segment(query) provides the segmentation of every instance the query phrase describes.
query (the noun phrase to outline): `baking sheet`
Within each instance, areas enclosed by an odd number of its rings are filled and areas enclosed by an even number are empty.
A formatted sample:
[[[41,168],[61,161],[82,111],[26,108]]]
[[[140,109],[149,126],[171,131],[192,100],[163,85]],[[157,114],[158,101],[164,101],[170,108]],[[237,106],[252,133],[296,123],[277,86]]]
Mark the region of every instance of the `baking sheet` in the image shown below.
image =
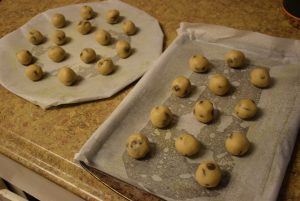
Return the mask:
[[[292,151],[299,126],[300,112],[300,90],[299,41],[277,38],[257,33],[236,30],[215,25],[182,23],[178,32],[178,37],[153,66],[151,71],[147,73],[113,113],[95,132],[75,157],[76,161],[82,161],[105,172],[169,200],[207,200],[211,201],[226,200],[275,200],[283,178]],[[213,159],[220,165],[223,172],[223,178],[219,188],[207,189],[198,186],[193,177],[198,164],[204,159]],[[138,161],[128,157],[125,151],[125,143],[128,136],[132,133],[137,131],[146,134],[152,143],[151,157]],[[237,130],[245,132],[252,143],[250,153],[243,157],[234,157],[225,152],[224,141],[231,132]],[[174,146],[174,140],[182,131],[188,131],[199,139],[204,147],[196,157],[188,158],[180,156],[176,153]],[[172,112],[178,117],[170,129],[154,129],[149,122],[149,112],[154,106],[164,104],[170,107]],[[214,123],[207,125],[197,122],[192,115],[192,108],[196,101],[205,98],[210,99],[217,108],[218,116]],[[233,91],[225,97],[218,97],[211,94],[206,87],[208,77],[217,72],[225,74],[233,85]],[[257,117],[250,121],[243,121],[237,118],[233,113],[234,104],[241,98],[253,98],[260,108]],[[274,82],[270,88],[262,90],[253,87],[248,81],[249,71],[255,66],[264,66],[270,68],[270,73]],[[170,83],[179,75],[184,75],[190,78],[194,88],[192,95],[184,100],[170,95]],[[223,56],[230,49],[239,49],[244,52],[249,61],[246,68],[239,70],[230,69],[224,65]],[[188,59],[193,55],[198,53],[205,55],[211,63],[211,71],[206,74],[196,74],[191,72],[188,67]]]
[[[45,108],[62,104],[76,103],[110,97],[132,82],[140,77],[147,70],[150,65],[160,54],[162,50],[163,34],[160,28],[158,21],[143,11],[116,0],[110,0],[102,2],[79,4],[48,10],[34,17],[27,23],[15,31],[3,37],[0,41],[0,84],[17,95],[33,103]],[[52,62],[47,55],[48,48],[52,46],[51,35],[56,29],[51,23],[51,16],[56,13],[63,13],[68,22],[67,26],[61,29],[66,33],[66,36],[71,38],[70,42],[62,46],[69,55],[67,59],[59,63]],[[117,68],[115,72],[108,76],[99,75],[95,67],[95,63],[91,64],[86,64],[81,61],[79,55],[83,48],[93,48],[100,57],[111,57]],[[26,67],[18,63],[16,59],[16,52],[22,49],[28,49],[37,59],[36,64],[40,65],[46,73],[45,79],[37,82],[33,82],[26,77],[24,73]],[[79,10],[84,5],[91,6],[98,15],[90,21],[94,29],[91,33],[84,35],[79,34],[76,29],[76,25],[80,20]],[[69,87],[64,86],[57,80],[56,76],[58,69],[64,66],[70,66],[76,73],[80,75],[81,79],[75,86]],[[124,39],[130,42],[134,52],[128,59],[120,59],[117,55],[115,49],[115,42],[119,39]],[[47,41],[41,45],[35,46],[28,42],[26,38],[28,31],[33,28],[38,30],[47,37]],[[104,29],[110,32],[114,40],[112,44],[108,46],[102,46],[97,43],[95,39],[95,34],[98,29]],[[110,9],[119,9],[122,20],[120,23],[112,25],[105,22],[105,13]],[[136,25],[138,29],[137,35],[129,36],[123,34],[121,25],[123,20],[132,20]]]

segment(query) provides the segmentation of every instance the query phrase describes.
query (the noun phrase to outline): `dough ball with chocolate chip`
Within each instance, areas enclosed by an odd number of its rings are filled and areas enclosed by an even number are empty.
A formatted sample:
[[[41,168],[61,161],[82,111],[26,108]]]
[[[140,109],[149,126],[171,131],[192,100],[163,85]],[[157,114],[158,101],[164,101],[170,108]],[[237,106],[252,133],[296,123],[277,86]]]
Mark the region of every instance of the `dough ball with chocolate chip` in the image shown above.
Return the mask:
[[[97,30],[96,36],[96,40],[99,44],[104,45],[109,45],[111,42],[111,34],[108,32],[102,29],[98,31]]]
[[[175,143],[175,147],[178,153],[179,153],[184,156],[190,156],[194,155],[199,152],[200,146],[200,142],[192,135],[188,133],[184,133],[182,134],[176,138]]]
[[[44,42],[45,39],[42,33],[39,31],[35,29],[33,29],[29,31],[27,37],[30,43],[32,43],[34,45],[38,45]]]
[[[187,78],[183,76],[179,76],[172,82],[171,86],[172,94],[178,97],[182,97],[181,98],[188,96],[190,94],[191,90],[192,87],[190,82]]]
[[[84,35],[89,33],[92,29],[92,26],[90,22],[85,20],[80,21],[77,25],[77,31],[82,34]]]
[[[144,135],[140,133],[135,133],[133,134],[132,134],[128,137],[126,145],[127,149],[127,152],[129,156],[135,159],[140,159],[145,157],[150,151],[150,144],[148,138]]]
[[[95,61],[96,57],[96,52],[91,48],[84,48],[80,54],[80,57],[83,62],[88,64],[89,63],[93,63],[91,62]]]
[[[117,54],[119,57],[124,59],[130,56],[132,51],[131,48],[130,44],[125,40],[119,40],[116,44],[116,48]]]
[[[64,60],[66,55],[66,53],[64,49],[58,46],[53,46],[55,47],[50,47],[48,50],[48,56],[52,61],[56,62],[60,62]]]
[[[18,61],[19,62],[23,65],[28,65],[32,63],[33,61],[33,57],[31,53],[27,50],[23,49],[24,50],[19,50],[21,51],[17,52],[16,57]]]
[[[255,86],[259,88],[265,88],[269,86],[271,82],[270,73],[269,75],[269,70],[266,68],[261,67],[257,67],[252,70],[250,74],[250,82]]]
[[[135,34],[137,29],[135,25],[132,21],[129,20],[125,21],[122,25],[122,29],[125,34],[129,35],[133,35]]]
[[[222,177],[222,174],[220,168],[216,162],[212,161],[205,161],[201,162],[196,171],[195,176],[196,181],[202,186],[208,188],[216,187],[220,182]]]
[[[208,71],[209,69],[209,63],[207,59],[207,58],[202,55],[198,54],[200,55],[195,55],[190,58],[189,61],[189,66],[191,70],[197,73],[204,73]]]
[[[242,119],[249,119],[254,117],[257,112],[257,108],[256,104],[253,100],[249,99],[241,99],[236,105],[234,109],[235,114]]]
[[[241,51],[235,50],[232,50],[228,51],[225,55],[225,61],[228,66],[232,68],[238,68],[242,67],[245,63],[245,56]]]
[[[52,41],[57,45],[61,45],[65,44],[67,39],[64,31],[58,30],[57,30],[53,33],[52,37]]]
[[[106,14],[105,18],[107,22],[107,23],[112,24],[118,23],[119,21],[120,16],[120,12],[118,10],[114,9],[110,10],[109,10]]]
[[[26,66],[25,73],[25,74],[30,80],[34,81],[37,81],[41,79],[43,77],[43,73],[42,69],[39,65],[33,64],[31,66],[30,64],[27,68]]]
[[[70,86],[74,84],[77,79],[77,75],[71,68],[67,67],[64,67],[60,69],[57,75],[57,77],[61,83],[65,85],[66,86]]]
[[[225,141],[225,147],[228,152],[233,155],[237,156],[241,156],[245,154],[249,149],[250,145],[250,143],[245,134],[238,132],[233,132]]]
[[[94,13],[93,9],[89,6],[84,6],[82,7],[81,7],[80,11],[80,15],[83,20],[88,20],[93,18],[94,17]]]
[[[212,121],[214,116],[214,108],[212,103],[208,100],[201,100],[197,102],[194,107],[193,112],[194,115],[197,120],[203,123],[208,123]]]
[[[57,13],[53,15],[51,19],[53,25],[57,28],[63,28],[65,26],[66,22],[64,15],[59,13]]]
[[[230,83],[228,79],[223,75],[219,74],[216,74],[209,78],[208,85],[208,87],[212,93],[213,92],[216,95],[222,96],[226,94],[229,91],[230,87]]]
[[[157,128],[164,128],[168,126],[172,121],[172,114],[169,108],[165,106],[161,105],[162,106],[157,106],[152,109],[150,115],[150,119],[153,126]]]
[[[103,58],[101,59],[97,62],[96,67],[99,73],[103,75],[108,75],[112,73],[115,69],[115,64],[114,66],[113,62],[111,58]]]

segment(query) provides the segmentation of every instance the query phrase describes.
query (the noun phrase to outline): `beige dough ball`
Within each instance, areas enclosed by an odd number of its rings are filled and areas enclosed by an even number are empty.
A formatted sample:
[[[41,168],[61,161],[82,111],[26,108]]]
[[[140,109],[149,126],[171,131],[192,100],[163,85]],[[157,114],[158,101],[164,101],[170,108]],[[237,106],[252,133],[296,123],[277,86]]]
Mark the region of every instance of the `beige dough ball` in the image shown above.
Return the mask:
[[[196,55],[192,56],[189,60],[189,66],[191,70],[197,73],[204,73],[208,71],[209,69],[209,63],[207,59],[207,58],[202,55]]]
[[[265,88],[269,86],[271,82],[270,73],[269,75],[269,70],[265,68],[259,67],[257,67],[252,70],[250,74],[250,80],[253,85],[259,88]]]
[[[114,65],[112,60],[110,59],[112,58],[103,58],[97,62],[96,66],[99,73],[103,75],[108,75],[112,73],[115,69],[115,65]]]
[[[92,26],[90,22],[85,20],[80,21],[77,25],[77,31],[82,34],[84,35],[89,33],[92,29]]]
[[[136,33],[137,29],[135,25],[132,21],[129,20],[125,21],[122,25],[122,29],[125,34],[130,35],[134,35]]]
[[[65,26],[66,22],[64,15],[59,13],[57,13],[53,15],[51,21],[52,19],[52,24],[57,28],[63,28]]]
[[[169,108],[165,106],[161,105],[162,106],[157,106],[152,109],[150,115],[150,120],[153,126],[159,128],[164,128],[168,126],[172,121],[172,116],[173,116]]]
[[[228,66],[232,68],[238,68],[242,67],[245,63],[245,56],[241,51],[235,50],[232,50],[228,51],[225,55],[225,61]]]
[[[30,64],[27,68],[26,66],[25,73],[25,74],[30,80],[34,81],[37,81],[41,79],[43,77],[43,73],[42,69],[39,65],[33,64],[31,66]]]
[[[182,97],[181,98],[185,97],[189,95],[191,91],[191,85],[190,80],[183,76],[179,76],[172,82],[171,86],[172,94],[178,97]]]
[[[96,33],[96,40],[99,44],[104,45],[109,45],[111,42],[111,34],[108,32],[102,29],[100,30]]]
[[[77,79],[77,75],[76,74],[71,68],[67,67],[64,67],[60,69],[57,75],[57,77],[61,83],[62,83],[67,86],[72,86],[70,85],[74,84]]]
[[[127,152],[129,156],[135,159],[140,159],[145,157],[150,151],[150,144],[148,138],[144,135],[139,133],[135,133],[135,134],[130,135],[127,140],[126,146],[127,148]]]
[[[81,7],[80,11],[80,15],[83,20],[88,20],[93,18],[94,17],[94,13],[93,9],[89,6],[84,6],[82,7]]]
[[[96,57],[96,52],[91,48],[84,48],[80,54],[80,57],[83,62],[88,64],[89,63],[93,63],[91,62],[95,61]]]
[[[116,48],[117,54],[119,57],[124,59],[130,56],[132,51],[131,48],[130,44],[125,40],[119,40],[116,44]]]
[[[253,117],[254,117],[257,112],[257,107],[254,101],[250,99],[241,99],[236,105],[234,109],[235,114],[242,119],[249,119]]]
[[[27,37],[30,43],[32,43],[34,45],[38,45],[44,42],[45,39],[41,32],[37,30],[33,29],[30,32],[29,30]]]
[[[48,50],[48,56],[52,61],[56,62],[60,62],[64,60],[66,55],[66,53],[64,49],[58,46],[53,46],[55,47],[50,47]]]
[[[110,10],[106,13],[105,19],[106,18],[107,23],[112,24],[118,23],[119,22],[120,12],[118,10],[114,9]]]
[[[212,93],[213,92],[216,95],[222,96],[226,94],[229,91],[230,87],[230,83],[228,79],[223,75],[219,74],[215,74],[209,79],[208,83],[208,87]]]
[[[214,116],[214,108],[212,103],[208,100],[201,100],[196,103],[193,110],[193,113],[197,120],[203,123],[208,123],[212,121]]]
[[[52,41],[57,45],[61,45],[65,44],[67,39],[64,31],[58,30],[57,30],[53,33],[52,37]]]
[[[196,171],[195,178],[198,183],[202,186],[208,188],[216,187],[220,182],[221,180],[222,174],[220,168],[217,163],[216,163],[213,161],[204,161],[202,162],[201,162]]]
[[[250,143],[245,134],[238,132],[233,132],[225,141],[225,147],[228,152],[233,155],[237,156],[241,156],[245,154],[248,150],[250,146]]]
[[[33,57],[31,53],[27,50],[23,49],[24,50],[19,50],[21,51],[17,52],[16,57],[18,61],[19,62],[23,65],[28,65],[32,63],[33,61]]]
[[[176,138],[175,143],[175,147],[178,153],[179,153],[185,156],[190,156],[194,155],[199,152],[200,147],[200,143],[193,135],[186,133],[182,134],[180,136]]]

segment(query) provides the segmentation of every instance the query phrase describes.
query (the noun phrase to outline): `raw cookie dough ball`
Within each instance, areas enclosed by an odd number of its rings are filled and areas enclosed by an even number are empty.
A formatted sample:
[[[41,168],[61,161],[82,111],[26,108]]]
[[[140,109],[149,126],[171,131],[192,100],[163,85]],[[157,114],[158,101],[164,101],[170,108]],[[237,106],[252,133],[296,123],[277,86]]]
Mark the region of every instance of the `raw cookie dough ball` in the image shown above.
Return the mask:
[[[63,28],[65,26],[66,22],[64,15],[59,13],[57,13],[53,15],[51,21],[52,19],[52,24],[57,28]]]
[[[189,60],[189,66],[191,70],[197,73],[204,73],[208,71],[209,69],[209,63],[206,57],[205,57],[201,55],[196,55],[192,56]]]
[[[83,62],[88,64],[89,63],[93,62],[96,58],[96,52],[91,48],[84,48],[80,54],[80,57]]]
[[[66,53],[64,49],[58,46],[53,46],[55,47],[50,47],[48,50],[48,56],[52,61],[56,62],[60,62],[64,60],[66,55]]]
[[[125,34],[129,35],[133,35],[135,34],[137,29],[135,25],[132,21],[129,20],[125,21],[122,25],[122,29]]]
[[[114,65],[112,60],[110,59],[112,58],[103,58],[97,62],[96,66],[99,73],[103,75],[108,75],[112,73],[115,69],[115,65]]]
[[[24,50],[19,50],[21,51],[17,52],[16,56],[18,61],[23,65],[28,65],[32,63],[33,59],[33,57],[31,53],[27,50],[23,49]]]
[[[259,67],[257,67],[252,70],[250,74],[250,80],[253,85],[259,88],[265,88],[269,86],[271,82],[270,73],[269,75],[269,70],[265,68]]]
[[[41,79],[43,76],[43,72],[41,67],[35,64],[33,64],[29,66],[25,69],[25,74],[29,79],[33,81],[37,81]]]
[[[172,119],[172,114],[169,108],[165,106],[161,105],[163,106],[157,106],[152,109],[150,115],[150,119],[153,126],[159,128],[164,128],[168,126],[171,123]]]
[[[150,144],[148,138],[144,135],[139,133],[135,133],[135,134],[130,135],[127,140],[126,146],[128,155],[133,158],[138,159],[144,158],[150,151]]]
[[[118,23],[119,22],[120,12],[118,10],[114,9],[110,10],[106,13],[105,19],[106,18],[107,23],[112,24]]]
[[[182,134],[180,136],[176,138],[175,143],[175,147],[177,151],[178,152],[183,155],[186,156],[191,156],[199,152],[200,147],[200,143],[193,135],[186,133]]]
[[[130,44],[125,40],[119,40],[116,44],[116,48],[117,54],[119,57],[124,59],[130,56],[131,52],[132,52]]]
[[[34,45],[38,45],[42,43],[43,41],[44,43],[44,39],[45,39],[43,35],[38,30],[32,29],[33,30],[29,31],[27,37],[29,41],[30,42]]]
[[[111,34],[108,32],[102,29],[100,30],[96,33],[96,40],[99,44],[104,45],[109,45],[111,42]]]
[[[208,188],[216,187],[220,182],[221,180],[222,174],[220,168],[217,163],[216,163],[213,161],[204,161],[202,162],[201,162],[196,171],[195,178],[198,183],[202,186]]]
[[[65,44],[67,39],[64,31],[58,30],[57,30],[53,33],[52,37],[52,41],[57,45],[61,45]]]
[[[241,156],[245,154],[248,150],[250,146],[250,143],[245,134],[238,132],[233,132],[225,141],[225,147],[228,152],[233,155],[237,156]]]
[[[209,79],[208,83],[208,87],[212,93],[213,92],[216,96],[217,95],[221,96],[226,94],[229,90],[230,88],[230,84],[227,78],[223,75],[219,74],[215,74]]]
[[[89,33],[92,29],[92,26],[90,22],[85,20],[83,20],[79,22],[77,26],[77,31],[80,33],[84,35]]]
[[[183,76],[179,76],[173,81],[171,86],[172,94],[173,94],[178,97],[182,97],[181,98],[185,97],[190,94],[191,90],[191,85],[190,80]]]
[[[94,17],[94,13],[93,9],[89,6],[84,6],[82,7],[81,7],[80,11],[80,15],[82,19],[87,20],[92,19]]]
[[[253,117],[254,117],[257,112],[257,107],[254,101],[250,99],[241,99],[236,105],[234,109],[235,114],[242,119],[249,119]]]
[[[67,67],[64,67],[60,69],[57,75],[58,78],[61,82],[62,83],[67,86],[71,86],[77,79],[77,75],[76,74],[71,68]]]
[[[225,55],[225,61],[228,66],[232,68],[238,68],[242,67],[245,63],[245,56],[241,51],[235,50],[232,50],[228,51]]]
[[[201,100],[196,103],[193,110],[193,113],[197,120],[203,123],[208,123],[212,121],[214,116],[214,108],[212,103],[208,100]]]

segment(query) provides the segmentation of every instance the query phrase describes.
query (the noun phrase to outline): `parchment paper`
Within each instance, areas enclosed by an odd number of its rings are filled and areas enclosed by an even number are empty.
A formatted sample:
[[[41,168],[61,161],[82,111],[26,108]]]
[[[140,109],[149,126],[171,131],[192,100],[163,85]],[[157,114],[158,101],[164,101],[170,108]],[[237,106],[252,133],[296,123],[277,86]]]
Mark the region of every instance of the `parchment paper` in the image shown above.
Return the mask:
[[[27,23],[15,31],[3,37],[0,41],[0,83],[6,88],[17,95],[27,100],[44,108],[64,104],[81,102],[110,97],[129,84],[141,76],[147,70],[149,66],[160,54],[162,49],[163,36],[158,21],[143,11],[116,0],[103,1],[105,2],[78,4],[49,10],[34,17]],[[54,45],[51,39],[51,35],[56,29],[51,23],[51,16],[56,13],[62,13],[68,21],[68,25],[62,29],[70,39],[68,43],[62,46],[68,54],[68,58],[62,62],[58,63],[52,62],[47,55],[47,49]],[[86,64],[81,61],[79,55],[83,48],[93,48],[100,57],[112,57],[113,61],[117,67],[116,72],[108,76],[104,76],[98,73],[95,67],[95,63],[91,64]],[[45,77],[42,81],[34,82],[30,81],[24,74],[26,67],[18,63],[16,59],[16,52],[22,49],[28,49],[37,59],[36,64],[40,65],[46,73]],[[76,26],[80,19],[79,10],[84,5],[90,5],[98,15],[90,21],[94,28],[92,32],[86,35],[82,35],[77,32]],[[56,77],[58,69],[64,66],[69,66],[82,78],[75,86],[67,87],[61,84]],[[116,55],[115,44],[118,39],[124,39],[130,42],[134,52],[128,59],[121,59]],[[47,41],[41,45],[35,46],[28,42],[26,38],[28,31],[34,27],[47,37]],[[95,39],[95,34],[98,29],[104,29],[110,32],[115,41],[110,46],[102,46],[97,43]],[[119,9],[122,21],[120,23],[112,25],[105,22],[105,14],[110,9]],[[138,33],[130,37],[122,33],[122,22],[126,20],[132,20],[138,28]]]
[[[241,201],[255,200],[260,201],[275,200],[283,178],[292,151],[299,127],[300,113],[300,88],[299,41],[272,37],[257,33],[236,30],[215,25],[182,23],[178,32],[178,37],[159,59],[114,112],[95,132],[75,157],[76,162],[81,160],[105,172],[132,184],[139,186],[168,200],[200,200],[219,201],[224,200]],[[199,163],[206,159],[215,160],[221,167],[223,174],[222,182],[216,189],[206,189],[199,186],[194,179],[194,173]],[[141,132],[147,135],[152,143],[152,149],[151,156],[143,160],[135,160],[128,157],[125,150],[125,143],[128,136],[134,132]],[[233,131],[240,131],[245,132],[252,143],[251,149],[245,157],[234,157],[227,153],[224,147],[224,140]],[[190,158],[179,156],[176,152],[174,146],[174,139],[184,131],[190,132],[200,140],[203,148],[197,156]],[[162,104],[169,106],[176,117],[172,127],[168,129],[154,129],[149,122],[149,113],[153,107]],[[212,124],[206,125],[198,122],[193,118],[192,109],[196,101],[201,99],[210,99],[217,109],[217,118]],[[233,86],[233,90],[225,97],[218,97],[211,94],[206,87],[208,77],[217,72],[226,75]],[[264,66],[270,68],[273,84],[269,89],[260,90],[251,85],[249,81],[249,71],[255,66]],[[233,113],[233,107],[240,98],[251,98],[258,104],[259,111],[256,117],[249,121],[240,120]],[[181,99],[170,95],[170,83],[179,75],[188,76],[195,88],[189,98]],[[229,49],[239,49],[244,52],[248,60],[248,65],[240,70],[229,69],[224,63],[223,59],[224,55]],[[192,73],[188,67],[188,59],[193,55],[198,53],[205,55],[211,63],[211,71],[206,74],[200,74]]]

